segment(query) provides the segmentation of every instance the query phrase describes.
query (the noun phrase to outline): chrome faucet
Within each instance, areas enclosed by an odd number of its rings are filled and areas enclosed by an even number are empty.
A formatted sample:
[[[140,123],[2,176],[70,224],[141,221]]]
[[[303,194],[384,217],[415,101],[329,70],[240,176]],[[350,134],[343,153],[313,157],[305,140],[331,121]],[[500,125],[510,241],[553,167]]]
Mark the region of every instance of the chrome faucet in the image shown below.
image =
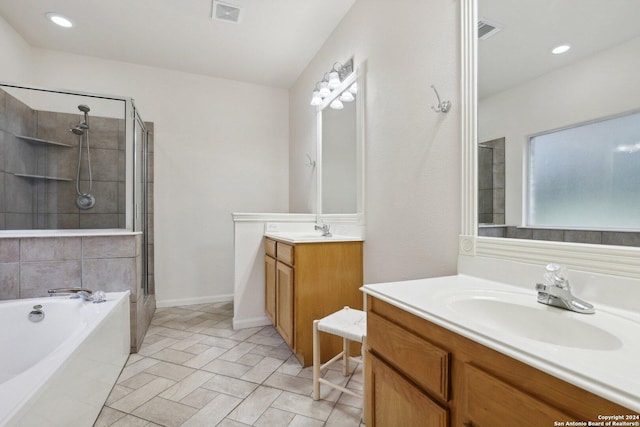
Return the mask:
[[[323,224],[321,225],[315,225],[314,228],[316,230],[321,230],[322,232],[322,236],[327,237],[331,237],[332,235],[330,231],[330,226],[327,224]]]
[[[91,290],[84,288],[55,288],[53,289],[49,289],[48,292],[49,296],[64,296],[68,295],[72,298],[81,298],[85,301],[91,301],[95,303],[98,303],[106,301],[104,292],[100,291],[96,291],[95,293]]]
[[[566,269],[557,264],[552,264],[546,265],[545,278],[544,283],[537,283],[535,288],[538,292],[537,301],[540,303],[565,309],[580,313],[589,314],[596,313],[593,305],[576,297],[572,294]]]

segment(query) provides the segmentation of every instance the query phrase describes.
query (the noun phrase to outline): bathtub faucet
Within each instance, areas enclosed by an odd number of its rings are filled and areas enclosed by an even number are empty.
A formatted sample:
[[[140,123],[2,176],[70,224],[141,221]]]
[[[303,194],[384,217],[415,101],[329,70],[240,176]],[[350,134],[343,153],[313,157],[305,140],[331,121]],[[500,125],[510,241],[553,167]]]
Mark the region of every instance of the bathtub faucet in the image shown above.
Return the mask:
[[[95,293],[91,290],[84,288],[57,288],[53,289],[49,289],[48,292],[49,296],[59,296],[70,295],[71,298],[81,298],[85,301],[92,301],[95,303],[105,302],[105,297],[104,292],[98,291]]]

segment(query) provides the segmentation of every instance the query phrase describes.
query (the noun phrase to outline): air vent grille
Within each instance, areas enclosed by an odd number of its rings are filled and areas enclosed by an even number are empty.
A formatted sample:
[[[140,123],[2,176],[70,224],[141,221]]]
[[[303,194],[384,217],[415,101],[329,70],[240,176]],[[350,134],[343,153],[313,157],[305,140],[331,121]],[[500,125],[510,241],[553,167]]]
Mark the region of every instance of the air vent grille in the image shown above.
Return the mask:
[[[240,22],[241,12],[241,8],[237,6],[231,4],[220,2],[216,0],[212,0],[211,18],[227,22],[238,23]]]
[[[478,39],[484,40],[494,35],[503,29],[503,25],[491,21],[483,18],[478,21]]]

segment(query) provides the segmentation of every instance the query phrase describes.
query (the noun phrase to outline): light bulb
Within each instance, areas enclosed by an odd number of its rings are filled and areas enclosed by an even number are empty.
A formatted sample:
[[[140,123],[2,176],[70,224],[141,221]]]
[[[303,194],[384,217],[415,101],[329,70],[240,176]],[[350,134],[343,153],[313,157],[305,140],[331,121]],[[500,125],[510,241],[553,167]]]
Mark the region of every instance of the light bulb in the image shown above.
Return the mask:
[[[355,82],[350,86],[349,91],[350,92],[355,95],[357,93],[358,89],[357,82]]]
[[[328,84],[329,88],[334,89],[340,86],[341,81],[340,80],[338,72],[333,72],[329,73],[329,79]]]
[[[328,86],[328,82],[324,81],[320,83],[320,88],[319,92],[320,96],[325,97],[329,95],[330,95],[331,91],[329,87]]]
[[[351,102],[355,99],[353,94],[349,91],[345,91],[343,92],[342,92],[339,98],[340,101],[345,102]]]
[[[568,45],[564,44],[566,45],[560,45],[551,50],[554,55],[555,54],[561,54],[567,52],[571,47],[572,46]]]
[[[68,18],[59,14],[55,13],[47,13],[46,16],[49,20],[58,25],[65,28],[69,28],[73,26],[73,25],[72,21]]]
[[[319,91],[314,91],[312,95],[312,99],[311,100],[310,105],[315,106],[320,105],[322,102],[322,98]]]
[[[344,108],[344,106],[342,102],[338,99],[336,99],[331,102],[330,107],[331,108],[336,110],[340,110]]]

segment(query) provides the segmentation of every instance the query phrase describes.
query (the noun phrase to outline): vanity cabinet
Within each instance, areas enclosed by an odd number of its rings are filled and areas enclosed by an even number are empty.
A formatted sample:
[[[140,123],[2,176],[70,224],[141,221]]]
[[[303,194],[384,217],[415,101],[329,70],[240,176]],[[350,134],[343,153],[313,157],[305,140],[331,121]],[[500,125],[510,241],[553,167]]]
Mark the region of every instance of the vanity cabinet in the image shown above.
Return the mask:
[[[367,426],[410,425],[471,427],[505,425],[532,426],[554,426],[554,422],[579,421],[598,421],[598,414],[630,414],[634,412],[448,330],[374,297],[367,295],[367,342],[365,370],[365,422]]]
[[[313,320],[322,318],[346,306],[362,309],[363,297],[359,289],[363,283],[363,271],[362,242],[358,241],[298,243],[294,244],[273,239],[265,238],[265,313],[284,340],[292,349],[294,353],[303,366],[312,365],[312,330]],[[327,334],[321,334],[321,358],[324,362],[342,349],[342,338]],[[358,354],[359,346],[353,345],[352,354]]]

